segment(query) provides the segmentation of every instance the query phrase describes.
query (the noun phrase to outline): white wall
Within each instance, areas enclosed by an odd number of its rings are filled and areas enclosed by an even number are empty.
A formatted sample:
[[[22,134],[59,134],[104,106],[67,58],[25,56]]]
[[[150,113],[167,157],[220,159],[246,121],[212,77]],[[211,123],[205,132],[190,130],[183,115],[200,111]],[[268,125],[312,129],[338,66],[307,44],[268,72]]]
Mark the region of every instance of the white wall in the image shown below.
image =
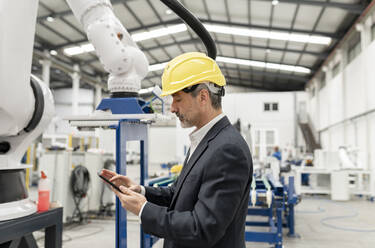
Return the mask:
[[[151,125],[149,129],[149,163],[157,163],[157,164],[170,162],[173,161],[177,161],[176,154],[177,147],[176,146],[176,127],[172,126],[155,126]]]
[[[60,89],[53,91],[53,95],[55,100],[55,109],[56,113],[55,124],[56,128],[55,133],[62,133],[67,134],[71,133],[75,129],[70,126],[67,121],[62,120],[64,117],[73,115],[72,106],[72,89]],[[94,95],[94,91],[87,89],[79,89],[79,102],[78,111],[79,115],[88,115],[92,113],[94,109],[93,107]]]
[[[308,103],[308,110],[316,128],[319,130],[322,145],[325,150],[336,151],[339,146],[346,146],[359,148],[361,154],[359,154],[365,169],[373,170],[373,184],[375,190],[375,157],[373,154],[375,150],[375,72],[374,68],[375,56],[375,41],[371,41],[369,27],[375,23],[375,17],[373,20],[369,19],[363,21],[364,28],[361,34],[361,53],[348,64],[347,59],[348,46],[344,43],[336,53],[331,56],[332,60],[326,62],[327,75],[325,87],[316,91],[315,96],[310,95]],[[332,78],[330,69],[334,60],[339,60],[342,64],[340,73]],[[309,88],[319,89],[320,81],[315,77],[310,84]]]
[[[253,92],[249,93],[235,93],[226,95],[223,99],[223,110],[233,124],[240,118],[242,124],[250,124],[252,129],[273,129],[277,130],[278,137],[276,138],[278,146],[283,147],[299,145],[300,146],[305,146],[302,135],[297,125],[296,127],[295,111],[298,111],[298,106],[300,102],[306,101],[308,95],[304,92]],[[277,102],[280,110],[276,112],[264,112],[264,102]],[[295,135],[297,135],[297,144],[295,144]]]
[[[368,47],[349,64],[335,77],[327,81],[326,86],[317,92],[315,96],[309,100],[309,112],[316,127],[320,132],[323,148],[332,151],[337,150],[339,146],[346,146],[357,147],[364,153],[363,157],[363,161],[369,168],[375,166],[375,160],[369,160],[369,153],[374,151],[375,147],[369,145],[370,133],[375,127],[375,123],[372,117],[375,113],[366,115],[365,113],[375,109],[375,102],[374,98],[375,88],[375,71],[373,67],[375,55],[375,42],[372,42]],[[317,87],[320,82],[316,82],[316,89]]]

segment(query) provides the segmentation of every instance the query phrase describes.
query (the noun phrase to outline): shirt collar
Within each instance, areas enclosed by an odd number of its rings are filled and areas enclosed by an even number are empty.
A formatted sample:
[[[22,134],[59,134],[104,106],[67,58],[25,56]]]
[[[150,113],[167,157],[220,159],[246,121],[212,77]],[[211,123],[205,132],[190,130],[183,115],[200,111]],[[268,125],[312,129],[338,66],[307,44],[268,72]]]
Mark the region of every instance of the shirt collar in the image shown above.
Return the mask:
[[[226,115],[222,114],[224,113],[221,113],[205,125],[199,129],[194,130],[189,136],[191,143],[192,146],[197,146],[204,137],[213,126]]]

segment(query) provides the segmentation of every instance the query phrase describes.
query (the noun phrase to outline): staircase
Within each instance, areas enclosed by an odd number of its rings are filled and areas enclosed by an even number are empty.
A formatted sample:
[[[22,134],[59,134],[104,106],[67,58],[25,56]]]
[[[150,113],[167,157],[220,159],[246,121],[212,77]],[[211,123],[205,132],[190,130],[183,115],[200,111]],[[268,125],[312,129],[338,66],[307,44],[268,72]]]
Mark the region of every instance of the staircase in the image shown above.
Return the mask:
[[[309,123],[303,123],[299,122],[299,125],[303,134],[306,144],[306,145],[307,152],[311,152],[311,153],[316,149],[321,149],[321,146],[317,140],[316,140],[311,127],[310,127]]]

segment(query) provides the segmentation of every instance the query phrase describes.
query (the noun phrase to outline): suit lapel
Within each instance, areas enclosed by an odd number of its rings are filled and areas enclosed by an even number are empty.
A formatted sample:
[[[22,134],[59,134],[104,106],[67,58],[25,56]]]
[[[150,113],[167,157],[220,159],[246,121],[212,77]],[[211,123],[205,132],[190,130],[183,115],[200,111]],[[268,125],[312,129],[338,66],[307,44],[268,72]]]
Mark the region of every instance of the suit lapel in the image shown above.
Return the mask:
[[[187,157],[185,160],[183,168],[179,177],[178,183],[177,183],[175,192],[172,199],[170,207],[171,206],[173,206],[182,186],[187,176],[190,172],[199,158],[204,152],[207,148],[208,146],[208,142],[215,138],[218,133],[225,127],[231,124],[226,116],[220,120],[210,129],[206,135],[199,144],[193,153],[192,155],[191,153],[190,159],[189,159],[186,164]],[[190,148],[189,151],[190,153]]]

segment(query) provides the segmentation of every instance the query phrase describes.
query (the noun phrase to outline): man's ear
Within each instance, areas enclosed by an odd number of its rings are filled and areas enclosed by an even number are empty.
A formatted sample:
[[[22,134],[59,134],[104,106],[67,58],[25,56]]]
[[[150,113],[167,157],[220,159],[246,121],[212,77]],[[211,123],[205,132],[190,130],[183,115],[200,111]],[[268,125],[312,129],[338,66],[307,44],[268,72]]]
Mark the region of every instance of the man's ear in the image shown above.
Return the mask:
[[[201,103],[202,104],[207,104],[209,101],[209,93],[207,89],[202,89],[199,93],[199,99]]]

